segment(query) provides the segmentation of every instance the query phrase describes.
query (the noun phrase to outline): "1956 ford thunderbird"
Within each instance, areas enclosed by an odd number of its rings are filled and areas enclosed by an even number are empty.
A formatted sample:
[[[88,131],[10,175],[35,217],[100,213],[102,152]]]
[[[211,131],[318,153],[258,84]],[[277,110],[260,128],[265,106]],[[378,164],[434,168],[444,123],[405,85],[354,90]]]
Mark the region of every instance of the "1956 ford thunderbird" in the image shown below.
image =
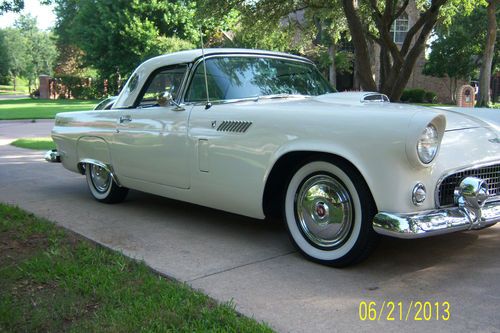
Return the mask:
[[[123,201],[129,188],[261,219],[267,216],[281,216],[286,223],[291,240],[301,253],[314,261],[336,266],[353,264],[365,258],[373,248],[379,234],[403,238],[418,238],[457,231],[484,228],[500,221],[500,132],[491,120],[455,112],[391,103],[385,95],[367,92],[335,93],[310,60],[293,55],[257,50],[233,49],[207,49],[178,52],[151,59],[139,65],[110,109],[57,114],[52,136],[58,149],[47,153],[46,160],[62,162],[65,168],[85,175],[91,195],[100,202],[113,203]]]

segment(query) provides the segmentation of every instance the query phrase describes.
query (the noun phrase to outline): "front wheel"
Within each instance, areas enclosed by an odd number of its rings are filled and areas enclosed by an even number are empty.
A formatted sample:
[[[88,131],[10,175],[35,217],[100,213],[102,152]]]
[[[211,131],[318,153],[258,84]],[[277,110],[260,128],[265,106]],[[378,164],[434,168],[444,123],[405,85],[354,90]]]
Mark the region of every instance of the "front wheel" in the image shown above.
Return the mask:
[[[320,263],[338,267],[346,266],[359,262],[369,254],[376,244],[377,236],[371,224],[376,208],[367,185],[359,174],[352,170],[351,166],[344,162],[319,159],[305,163],[294,172],[289,181],[284,200],[284,215],[291,240],[301,253],[310,259]]]
[[[107,169],[100,166],[88,163],[85,167],[85,172],[88,186],[92,195],[97,201],[105,203],[118,203],[124,200],[128,193],[128,189],[117,185],[109,171]]]

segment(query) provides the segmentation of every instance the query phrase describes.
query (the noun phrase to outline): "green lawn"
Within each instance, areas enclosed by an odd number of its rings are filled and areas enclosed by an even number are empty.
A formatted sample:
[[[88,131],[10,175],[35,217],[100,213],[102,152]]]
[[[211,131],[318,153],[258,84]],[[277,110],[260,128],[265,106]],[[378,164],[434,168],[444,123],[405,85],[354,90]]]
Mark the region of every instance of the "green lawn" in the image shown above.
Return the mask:
[[[154,273],[146,266],[123,255],[90,242],[45,220],[14,207],[0,203],[0,332],[167,332],[273,332],[267,326],[238,314],[231,304],[219,304],[207,296],[190,288],[184,284],[173,281]]]
[[[18,139],[11,143],[11,145],[22,148],[40,150],[47,150],[56,149],[55,143],[53,141],[50,137],[41,137],[37,138],[22,138]]]
[[[5,100],[0,100],[0,120],[19,119],[50,119],[54,118],[55,114],[61,112],[78,111],[91,110],[96,105],[98,101],[90,100],[42,100],[38,99],[24,98],[25,99]]]
[[[28,81],[22,78],[17,78],[16,83],[16,89],[14,92],[14,87],[11,83],[11,85],[0,85],[0,94],[29,94],[29,90]]]

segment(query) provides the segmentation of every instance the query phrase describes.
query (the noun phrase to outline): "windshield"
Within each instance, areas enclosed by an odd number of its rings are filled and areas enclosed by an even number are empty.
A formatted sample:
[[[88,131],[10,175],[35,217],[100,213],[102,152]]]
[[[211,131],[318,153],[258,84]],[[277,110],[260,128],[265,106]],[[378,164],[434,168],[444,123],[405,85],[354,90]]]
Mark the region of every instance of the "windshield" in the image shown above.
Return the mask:
[[[334,91],[313,65],[309,63],[280,58],[242,57],[220,57],[206,59],[206,65],[209,96],[211,101],[253,98],[272,95],[277,96],[301,95],[314,96],[330,93]],[[194,102],[206,100],[206,91],[203,62],[200,62],[197,67],[186,96],[185,101]]]

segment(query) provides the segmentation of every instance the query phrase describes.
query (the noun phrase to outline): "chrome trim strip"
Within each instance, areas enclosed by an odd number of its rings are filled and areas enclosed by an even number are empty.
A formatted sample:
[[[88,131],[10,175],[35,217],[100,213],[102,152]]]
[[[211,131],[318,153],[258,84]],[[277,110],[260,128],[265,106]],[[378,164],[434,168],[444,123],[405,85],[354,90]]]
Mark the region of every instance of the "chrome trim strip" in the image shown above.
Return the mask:
[[[477,164],[471,166],[454,169],[450,170],[445,173],[438,179],[434,192],[434,199],[435,207],[441,208],[442,207],[439,202],[439,197],[438,192],[442,182],[443,182],[445,178],[459,172],[463,172],[469,170],[479,169],[480,168],[492,166],[500,163],[499,162],[498,160],[494,161]]]
[[[85,173],[85,169],[84,165],[88,163],[89,164],[93,164],[99,166],[103,168],[108,172],[109,172],[111,176],[115,182],[118,186],[122,187],[121,183],[120,183],[115,174],[113,168],[110,164],[106,164],[100,161],[92,159],[82,159],[78,164],[78,168],[83,175]]]
[[[386,212],[381,212],[375,215],[373,222],[373,227],[376,232],[380,234],[398,238],[403,238],[407,239],[420,238],[459,231],[480,229],[494,224],[500,221],[500,200],[488,200],[481,209],[481,220],[476,222],[470,220],[469,215],[462,209],[458,207],[440,209],[418,212],[407,214],[401,214]]]

